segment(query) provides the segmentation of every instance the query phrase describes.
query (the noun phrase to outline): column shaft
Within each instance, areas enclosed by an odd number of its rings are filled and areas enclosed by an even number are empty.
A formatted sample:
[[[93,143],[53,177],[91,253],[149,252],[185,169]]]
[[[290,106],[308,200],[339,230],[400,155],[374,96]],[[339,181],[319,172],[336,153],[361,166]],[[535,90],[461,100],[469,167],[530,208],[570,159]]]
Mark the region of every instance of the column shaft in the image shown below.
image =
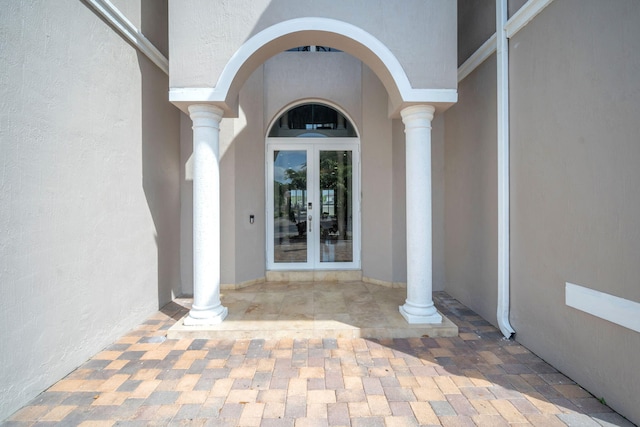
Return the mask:
[[[432,220],[431,147],[431,123],[435,109],[429,105],[418,105],[405,108],[401,113],[405,126],[406,142],[406,222],[407,244],[407,298],[404,305],[400,306],[400,312],[408,323],[414,324],[425,323],[440,323],[442,318],[435,308],[432,298]]]
[[[223,321],[228,312],[227,308],[221,305],[220,296],[220,184],[219,161],[219,125],[223,115],[223,110],[215,106],[196,104],[189,106],[190,116],[193,122],[193,250],[194,272],[194,301],[188,317],[184,321],[185,325],[217,324]]]

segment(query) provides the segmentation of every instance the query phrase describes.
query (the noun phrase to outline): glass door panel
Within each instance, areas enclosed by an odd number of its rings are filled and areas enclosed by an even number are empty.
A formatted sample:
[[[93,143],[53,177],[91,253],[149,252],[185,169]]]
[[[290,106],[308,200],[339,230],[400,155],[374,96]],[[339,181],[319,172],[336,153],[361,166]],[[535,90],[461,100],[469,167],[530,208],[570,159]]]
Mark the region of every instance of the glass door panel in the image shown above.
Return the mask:
[[[308,200],[307,185],[307,150],[273,150],[273,232],[274,244],[273,248],[274,263],[308,263],[307,207]]]
[[[347,141],[330,143],[326,141],[288,138],[286,142],[273,138],[268,146],[267,185],[268,214],[267,235],[267,268],[272,270],[355,269],[360,267],[359,200],[359,164],[357,143]]]
[[[319,163],[319,192],[320,199],[319,250],[321,263],[353,263],[353,174],[352,151],[348,150],[322,151],[318,155]]]

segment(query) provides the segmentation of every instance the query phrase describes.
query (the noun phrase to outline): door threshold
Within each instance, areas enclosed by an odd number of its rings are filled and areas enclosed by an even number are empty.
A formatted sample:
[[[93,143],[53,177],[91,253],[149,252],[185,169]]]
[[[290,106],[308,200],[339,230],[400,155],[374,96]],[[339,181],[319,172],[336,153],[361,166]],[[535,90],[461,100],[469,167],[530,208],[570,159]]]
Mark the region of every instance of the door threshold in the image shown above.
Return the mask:
[[[269,282],[331,282],[354,281],[362,281],[362,270],[278,270],[266,271],[266,280]]]

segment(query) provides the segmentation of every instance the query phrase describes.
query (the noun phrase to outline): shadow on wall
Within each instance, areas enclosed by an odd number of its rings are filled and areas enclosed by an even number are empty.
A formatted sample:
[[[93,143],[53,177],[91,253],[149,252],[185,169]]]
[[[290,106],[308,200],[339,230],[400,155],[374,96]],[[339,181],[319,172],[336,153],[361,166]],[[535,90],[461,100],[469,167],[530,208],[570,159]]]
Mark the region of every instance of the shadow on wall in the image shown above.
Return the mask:
[[[180,222],[179,163],[179,139],[180,111],[168,101],[168,77],[143,54],[138,53],[138,59],[141,75],[141,96],[142,186],[156,230],[157,260],[157,289],[158,306],[161,307],[171,301],[173,297],[180,294],[179,258],[180,240],[179,226]],[[168,24],[166,2],[158,2],[146,0],[141,3],[141,30],[161,51],[166,53]]]
[[[255,101],[262,98],[262,75],[259,71],[253,73],[245,83],[239,95],[240,114],[243,119],[239,122],[227,117],[223,118],[220,127],[219,153],[220,159],[220,200],[222,208],[220,214],[221,228],[220,279],[222,284],[235,284],[264,277],[266,264],[265,253],[266,220],[263,214],[265,203],[265,144],[262,114],[262,102]],[[188,165],[193,153],[191,119],[183,114],[180,178],[182,207],[181,220],[181,233],[182,245],[180,253],[181,261],[182,295],[193,295],[193,201],[192,166]],[[254,214],[255,222],[250,224],[248,220],[250,214]]]

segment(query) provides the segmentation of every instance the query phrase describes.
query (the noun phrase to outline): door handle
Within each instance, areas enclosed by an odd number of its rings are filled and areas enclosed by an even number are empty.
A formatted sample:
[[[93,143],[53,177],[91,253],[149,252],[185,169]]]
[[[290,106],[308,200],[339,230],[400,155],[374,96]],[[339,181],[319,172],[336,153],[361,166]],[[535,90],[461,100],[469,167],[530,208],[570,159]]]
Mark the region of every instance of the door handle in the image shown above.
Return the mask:
[[[311,224],[312,218],[311,214],[309,217],[308,215],[308,222],[309,228],[308,226],[309,230],[307,231],[311,232],[312,230],[312,226]]]

